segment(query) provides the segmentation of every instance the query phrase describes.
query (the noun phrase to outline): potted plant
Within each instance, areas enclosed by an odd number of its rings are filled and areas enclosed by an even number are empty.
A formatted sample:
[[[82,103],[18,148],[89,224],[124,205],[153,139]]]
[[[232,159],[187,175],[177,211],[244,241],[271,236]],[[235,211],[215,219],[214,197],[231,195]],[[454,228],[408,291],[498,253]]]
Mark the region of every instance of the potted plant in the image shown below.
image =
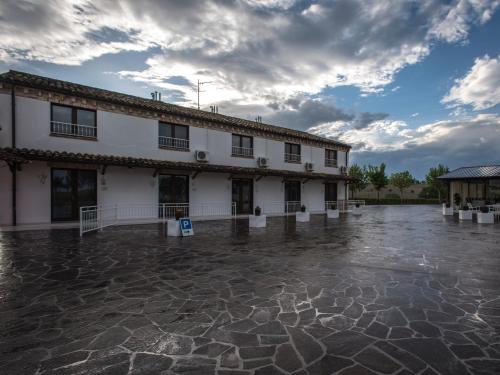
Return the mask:
[[[307,210],[305,205],[301,205],[300,210],[299,212],[296,212],[296,221],[299,222],[309,222],[310,220],[310,214]]]
[[[337,207],[336,203],[330,203],[327,209],[327,218],[339,218],[339,211],[337,208]]]
[[[460,194],[456,193],[454,195],[454,202],[456,207],[459,207],[461,203],[461,198]]]
[[[468,205],[464,205],[459,211],[459,220],[463,221],[464,220],[472,220],[472,211],[470,210],[469,209]]]
[[[453,209],[450,204],[450,203],[446,201],[444,204],[443,202],[442,213],[445,216],[452,216],[453,214]]]
[[[262,215],[262,211],[260,207],[256,206],[254,209],[254,215],[249,215],[249,227],[254,228],[259,228],[266,227],[267,223],[267,220],[266,215]]]
[[[490,212],[489,207],[485,206],[481,206],[477,214],[477,222],[483,224],[493,224],[494,222],[494,216],[493,212]]]

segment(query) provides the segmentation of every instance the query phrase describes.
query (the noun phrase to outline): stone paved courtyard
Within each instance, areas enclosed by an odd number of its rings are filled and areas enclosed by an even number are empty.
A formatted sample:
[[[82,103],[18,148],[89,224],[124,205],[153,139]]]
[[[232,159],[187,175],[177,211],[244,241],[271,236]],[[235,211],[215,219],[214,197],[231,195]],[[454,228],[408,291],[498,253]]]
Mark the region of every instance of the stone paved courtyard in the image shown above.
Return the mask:
[[[500,225],[484,226],[442,217],[438,206],[411,206],[407,207],[368,207],[361,217],[343,216],[338,220],[313,215],[311,223],[296,223],[293,218],[272,218],[266,229],[248,230],[246,221],[195,222],[195,238],[164,238],[157,225],[112,228],[80,238],[77,230],[64,230],[0,233],[0,374],[218,374],[222,375],[307,374],[500,374]]]

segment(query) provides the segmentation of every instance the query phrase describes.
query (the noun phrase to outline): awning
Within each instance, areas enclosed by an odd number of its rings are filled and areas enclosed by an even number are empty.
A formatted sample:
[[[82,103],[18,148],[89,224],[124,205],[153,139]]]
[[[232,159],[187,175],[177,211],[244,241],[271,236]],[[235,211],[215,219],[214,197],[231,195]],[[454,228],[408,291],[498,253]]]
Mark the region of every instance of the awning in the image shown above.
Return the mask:
[[[103,166],[120,166],[132,168],[149,168],[157,170],[163,170],[167,169],[199,172],[228,173],[234,175],[275,176],[291,178],[318,179],[336,181],[349,181],[353,179],[348,176],[343,174],[332,174],[283,170],[264,168],[253,168],[233,166],[219,165],[207,163],[183,162],[172,161],[153,159],[128,157],[112,155],[78,153],[22,148],[0,148],[0,160],[4,160],[10,165],[14,164],[19,165],[33,161],[63,162],[89,164]]]

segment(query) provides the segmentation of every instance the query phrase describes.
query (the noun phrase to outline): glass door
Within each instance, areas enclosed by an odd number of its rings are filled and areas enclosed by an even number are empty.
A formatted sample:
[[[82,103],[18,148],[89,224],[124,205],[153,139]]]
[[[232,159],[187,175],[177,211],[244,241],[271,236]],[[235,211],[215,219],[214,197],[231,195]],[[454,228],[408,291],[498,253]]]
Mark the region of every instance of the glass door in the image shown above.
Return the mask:
[[[97,204],[97,175],[95,170],[58,169],[52,169],[51,176],[51,211],[52,221],[71,221],[79,219],[79,215],[80,207],[85,206],[92,206]]]
[[[185,175],[169,175],[163,174],[159,176],[159,204],[167,204],[165,212],[161,206],[160,209],[160,217],[166,216],[171,217],[175,216],[175,209],[183,209],[183,216],[189,216],[189,176]]]
[[[326,183],[325,184],[325,201],[331,202],[332,201],[337,201],[337,183],[328,182]]]
[[[286,212],[295,212],[300,210],[301,202],[301,181],[285,181],[285,206]]]
[[[232,179],[232,202],[236,204],[236,214],[251,214],[253,211],[253,180],[249,179]]]

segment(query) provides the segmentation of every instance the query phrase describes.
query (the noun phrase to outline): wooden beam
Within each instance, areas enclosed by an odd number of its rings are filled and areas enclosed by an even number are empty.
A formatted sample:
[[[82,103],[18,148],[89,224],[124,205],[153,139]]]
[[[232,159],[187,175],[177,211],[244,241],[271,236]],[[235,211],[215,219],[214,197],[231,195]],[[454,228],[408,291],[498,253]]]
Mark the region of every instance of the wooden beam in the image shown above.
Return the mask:
[[[161,169],[156,168],[158,169],[155,169],[153,174],[152,177],[154,178],[159,174],[160,170]]]
[[[199,171],[197,171],[195,172],[194,173],[191,177],[193,181],[201,172]]]
[[[105,175],[107,169],[107,165],[103,165],[101,168],[101,175]]]
[[[264,175],[261,175],[257,177],[255,181],[256,181],[256,182],[261,180],[261,179],[265,177]]]
[[[305,184],[312,179],[309,178],[306,178],[303,182],[302,180],[302,184]]]

